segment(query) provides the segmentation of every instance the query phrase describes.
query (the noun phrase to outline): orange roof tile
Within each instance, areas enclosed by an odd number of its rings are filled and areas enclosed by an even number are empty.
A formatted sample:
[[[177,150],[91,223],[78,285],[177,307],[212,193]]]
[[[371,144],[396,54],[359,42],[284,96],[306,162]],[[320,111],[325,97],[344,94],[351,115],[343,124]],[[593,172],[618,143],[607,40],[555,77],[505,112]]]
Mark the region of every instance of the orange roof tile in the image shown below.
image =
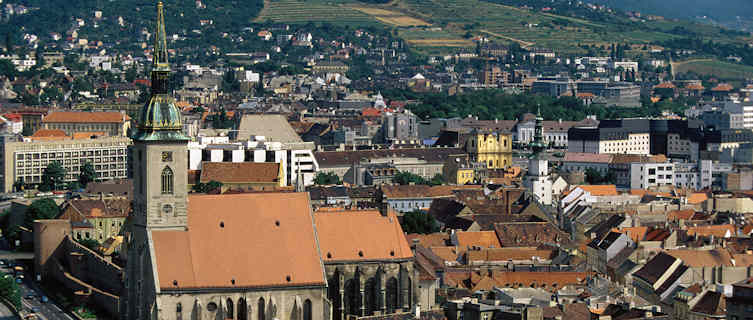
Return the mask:
[[[57,111],[49,114],[41,121],[44,123],[122,123],[130,120],[129,116],[123,113],[117,112],[67,112]]]
[[[93,137],[103,137],[108,135],[104,132],[74,132],[72,136],[72,139],[76,140],[81,139],[90,139]]]
[[[725,83],[721,83],[719,84],[710,90],[713,91],[720,92],[731,91],[734,89],[730,84]]]
[[[647,233],[648,229],[648,227],[643,226],[641,227],[626,227],[618,229],[614,229],[613,231],[621,233],[627,234],[630,239],[637,243],[643,240],[645,237]]]
[[[734,225],[728,224],[726,225],[707,225],[703,226],[687,227],[687,234],[690,236],[698,235],[701,236],[714,236],[718,238],[722,238],[727,236],[729,233],[729,236],[736,236],[736,229]]]
[[[203,162],[201,171],[200,182],[207,183],[212,180],[224,183],[272,183],[279,182],[280,174],[280,163],[250,162]]]
[[[674,83],[669,82],[664,82],[654,86],[654,89],[673,89],[677,87],[673,84]]]
[[[57,129],[39,129],[30,137],[34,138],[53,137],[67,137],[65,131]]]
[[[453,190],[470,189],[481,189],[481,186],[477,185],[464,185],[460,186],[444,185],[435,186],[421,185],[382,185],[381,190],[385,197],[389,199],[412,198],[430,198],[449,197],[453,196]]]
[[[698,83],[691,83],[686,86],[686,89],[693,90],[703,90],[705,89],[704,86]]]
[[[248,193],[228,195],[189,195],[188,226],[187,231],[152,231],[159,286],[162,290],[196,288],[231,288],[280,286],[325,285],[324,272],[316,245],[309,201],[306,193]]]
[[[495,231],[472,231],[468,232],[464,231],[457,231],[456,234],[458,246],[465,248],[471,247],[492,248],[500,248],[501,246],[498,238]]]
[[[371,107],[367,107],[369,108],[363,108],[361,112],[362,116],[367,117],[378,117],[380,116],[382,112],[378,109]]]
[[[458,248],[451,246],[440,246],[438,247],[431,247],[429,248],[433,253],[441,258],[446,261],[455,261],[458,259],[459,253],[465,252],[458,250]]]
[[[733,266],[732,257],[729,252],[725,249],[700,250],[680,249],[678,250],[666,250],[666,253],[674,257],[683,261],[688,266],[692,268],[702,267],[723,266],[729,267]]]
[[[556,250],[540,250],[533,248],[490,248],[492,249],[470,250],[466,252],[467,261],[507,261],[514,260],[512,261],[530,260],[534,257],[547,260],[553,258],[556,253]]]
[[[618,195],[617,190],[615,185],[578,185],[577,187],[582,189],[584,191],[589,192],[593,196],[614,196]]]
[[[708,200],[708,198],[707,194],[703,193],[692,193],[691,195],[687,197],[687,203],[690,204],[698,204],[702,203],[707,200]]]
[[[386,217],[376,210],[365,211],[317,212],[314,216],[322,258],[323,262],[340,261],[371,260],[413,259],[413,254],[395,214],[391,210]]]
[[[516,272],[494,271],[493,277],[499,285],[499,287],[533,287],[560,288],[566,285],[578,285],[583,284],[587,277],[587,273],[583,272]]]
[[[412,240],[415,239],[419,240],[419,244],[427,248],[432,247],[437,247],[446,246],[449,240],[449,235],[445,233],[434,233],[430,234],[407,234],[406,237],[408,243],[412,243]]]

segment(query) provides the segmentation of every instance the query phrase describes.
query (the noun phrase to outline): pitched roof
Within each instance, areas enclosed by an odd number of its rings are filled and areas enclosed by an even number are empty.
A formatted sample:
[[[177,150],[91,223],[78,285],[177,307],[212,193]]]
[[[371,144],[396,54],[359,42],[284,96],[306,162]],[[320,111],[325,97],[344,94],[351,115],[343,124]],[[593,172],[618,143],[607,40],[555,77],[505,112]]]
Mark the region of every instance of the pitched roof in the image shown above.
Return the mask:
[[[73,132],[72,135],[72,139],[76,140],[81,139],[90,139],[98,137],[106,137],[108,133],[99,131],[100,132]]]
[[[518,271],[514,272],[498,271],[493,271],[493,277],[500,287],[544,287],[554,289],[561,288],[566,285],[579,285],[584,283],[588,275],[586,272],[524,272]]]
[[[502,247],[536,247],[542,244],[550,243],[548,244],[561,243],[568,240],[567,234],[561,231],[555,226],[548,222],[515,222],[511,223],[498,223],[494,225],[494,229],[497,236]]]
[[[722,92],[727,91],[731,91],[735,88],[729,84],[725,83],[721,83],[719,84],[710,90],[713,91]]]
[[[513,261],[530,260],[534,257],[546,260],[554,258],[557,252],[556,250],[543,250],[528,248],[486,248],[488,249],[474,250],[470,250],[466,252],[467,261]]]
[[[442,246],[440,247],[431,247],[429,248],[433,253],[441,258],[446,261],[455,261],[458,259],[458,255],[465,251],[453,246]]]
[[[411,243],[413,239],[419,240],[419,244],[427,248],[432,247],[447,246],[449,241],[449,235],[445,233],[441,233],[437,233],[427,234],[408,234],[405,236],[408,243]]]
[[[733,266],[732,257],[728,251],[724,249],[700,250],[679,249],[677,250],[666,250],[667,254],[683,261],[687,266],[695,268],[700,267],[705,267],[720,266],[729,267]]]
[[[649,228],[644,226],[641,226],[637,227],[629,227],[621,228],[618,230],[614,230],[618,232],[627,234],[630,239],[637,243],[638,242],[642,241],[645,237],[647,233],[648,229]]]
[[[729,224],[724,225],[711,225],[697,226],[687,227],[687,234],[690,236],[698,235],[699,236],[714,236],[718,238],[723,238],[729,236],[736,236],[736,226]]]
[[[187,231],[152,231],[157,272],[159,276],[159,285],[163,290],[197,288],[225,288],[312,285],[325,285],[324,272],[317,247],[307,193],[246,193],[227,195],[189,195],[188,226]],[[229,249],[230,244],[235,244]]]
[[[492,248],[500,248],[501,246],[497,236],[494,231],[473,231],[469,232],[463,231],[459,231],[455,233],[457,240],[457,246],[465,248],[471,247]]]
[[[391,158],[415,158],[426,161],[428,163],[444,163],[450,155],[461,154],[465,152],[461,149],[457,148],[406,148],[402,149],[397,149],[360,150],[354,151],[334,151],[314,152],[314,156],[321,167],[342,166],[352,166],[353,163],[366,159]]]
[[[723,316],[727,314],[726,310],[726,306],[725,297],[721,293],[712,291],[706,291],[700,299],[696,303],[691,309],[690,311],[704,315],[715,316]]]
[[[571,152],[567,152],[564,157],[563,162],[574,162],[597,163],[603,163],[608,164],[612,161],[613,155],[611,154],[599,154],[589,153]]]
[[[322,258],[325,263],[336,261],[376,260],[406,259],[414,258],[395,213],[390,211],[386,217],[376,210],[364,211],[317,212],[314,216]]]
[[[664,252],[660,252],[645,264],[642,268],[637,271],[634,275],[653,285],[671,266],[678,259]]]
[[[447,185],[429,186],[427,185],[382,185],[381,189],[384,196],[389,199],[421,198],[442,198],[453,197],[453,190],[468,189],[479,189],[482,187],[477,185],[457,185],[459,186]]]
[[[247,114],[242,116],[238,129],[239,133],[236,140],[249,140],[251,136],[264,136],[267,141],[289,143],[293,143],[302,142],[302,140],[288,122],[285,116],[272,114]]]
[[[256,162],[203,162],[201,171],[200,182],[205,183],[213,180],[224,183],[272,183],[279,182],[280,168],[280,163]]]
[[[617,190],[615,185],[578,185],[577,188],[580,188],[584,191],[589,192],[593,196],[614,196],[618,195]]]
[[[42,122],[45,123],[123,123],[132,119],[129,116],[123,113],[117,112],[71,112],[57,111],[49,114],[43,118]]]
[[[31,136],[32,138],[51,137],[67,137],[65,131],[58,129],[39,129]]]
[[[664,82],[654,86],[654,89],[672,89],[676,88],[676,86],[670,82]]]
[[[95,199],[70,199],[64,206],[63,212],[60,218],[77,222],[81,222],[86,219],[102,218],[127,217],[131,211],[131,201],[126,199],[107,199],[103,200]]]

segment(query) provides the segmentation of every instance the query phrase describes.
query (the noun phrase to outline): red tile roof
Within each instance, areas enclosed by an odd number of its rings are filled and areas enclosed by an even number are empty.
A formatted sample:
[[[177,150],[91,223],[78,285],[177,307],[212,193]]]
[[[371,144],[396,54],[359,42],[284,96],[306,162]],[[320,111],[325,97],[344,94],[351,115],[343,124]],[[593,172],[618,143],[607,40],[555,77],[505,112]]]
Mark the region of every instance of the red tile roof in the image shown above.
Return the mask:
[[[130,120],[129,116],[123,113],[117,112],[65,112],[59,111],[57,112],[53,112],[47,115],[42,121],[44,123],[122,123]]]
[[[391,211],[386,217],[376,210],[365,211],[317,212],[314,216],[322,258],[325,263],[335,261],[376,260],[405,259],[413,259],[413,254],[395,214]]]
[[[239,163],[227,162],[203,162],[201,171],[200,182],[207,183],[212,180],[224,183],[272,183],[279,182],[280,170],[280,164],[276,163],[237,162]]]
[[[39,129],[30,137],[34,138],[55,137],[67,137],[66,133],[62,130],[56,129]]]
[[[228,195],[189,195],[188,226],[187,231],[152,231],[154,250],[159,287],[163,290],[197,288],[244,288],[278,286],[325,285],[324,272],[317,248],[309,201],[306,193],[248,193]]]
[[[501,246],[496,234],[495,231],[478,231],[472,232],[456,231],[457,243],[458,246],[464,248],[474,247],[489,248],[500,248]]]

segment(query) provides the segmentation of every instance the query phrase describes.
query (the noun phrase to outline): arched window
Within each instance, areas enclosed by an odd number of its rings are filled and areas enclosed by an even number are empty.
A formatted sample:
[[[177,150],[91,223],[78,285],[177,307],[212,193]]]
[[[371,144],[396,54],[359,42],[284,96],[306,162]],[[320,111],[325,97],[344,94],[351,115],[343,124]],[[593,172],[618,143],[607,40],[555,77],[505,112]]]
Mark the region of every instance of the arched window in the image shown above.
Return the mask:
[[[162,194],[172,194],[173,192],[173,172],[169,167],[165,167],[162,172],[161,177],[161,181],[162,183],[161,188]]]
[[[176,306],[176,319],[181,320],[182,318],[182,305],[179,301]]]
[[[265,320],[265,302],[263,298],[259,298],[257,307],[258,315],[257,319],[260,320]]]
[[[244,298],[240,298],[237,305],[238,320],[247,320],[248,318],[248,313],[246,300]]]
[[[227,300],[227,306],[226,319],[234,319],[233,301],[229,298]]]
[[[312,304],[310,300],[308,299],[306,299],[304,303],[303,310],[303,320],[312,320]]]

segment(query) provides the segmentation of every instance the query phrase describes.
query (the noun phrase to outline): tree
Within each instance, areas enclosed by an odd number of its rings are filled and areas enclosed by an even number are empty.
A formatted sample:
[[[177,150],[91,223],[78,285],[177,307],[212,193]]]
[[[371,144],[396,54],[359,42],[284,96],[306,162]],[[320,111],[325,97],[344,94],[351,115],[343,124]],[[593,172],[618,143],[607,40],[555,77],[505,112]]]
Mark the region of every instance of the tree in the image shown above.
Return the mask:
[[[23,191],[26,187],[26,185],[23,180],[19,179],[14,182],[13,187],[14,191],[19,192],[19,191]]]
[[[4,272],[0,272],[0,295],[8,301],[12,303],[17,309],[21,309],[21,292],[13,276]]]
[[[404,232],[411,234],[411,233],[426,234],[437,232],[439,231],[439,227],[434,218],[430,215],[424,212],[416,210],[418,211],[407,212],[403,217],[403,221],[401,224]]]
[[[206,193],[217,189],[222,187],[223,185],[222,183],[217,181],[212,180],[207,183],[201,183],[195,184],[192,188],[193,191],[199,193]]]
[[[85,187],[91,182],[95,181],[96,176],[96,172],[93,165],[90,161],[86,161],[81,167],[81,170],[80,175],[78,179],[78,183],[79,181],[81,187]]]
[[[436,174],[429,182],[429,184],[433,186],[437,185],[441,185],[444,184],[444,178],[442,174]]]
[[[25,213],[24,220],[24,226],[31,228],[34,220],[40,220],[53,219],[57,217],[60,211],[60,209],[53,199],[48,198],[44,198],[33,201],[27,209]]]
[[[600,184],[616,184],[616,175],[612,170],[608,170],[606,174],[603,175],[601,172],[596,169],[592,168],[588,168],[585,172],[585,178],[586,182],[593,185]]]
[[[42,182],[39,189],[42,191],[60,190],[64,185],[64,179],[66,174],[66,170],[58,160],[49,164],[44,170],[42,177]]]
[[[406,171],[402,171],[397,173],[393,178],[393,182],[401,185],[416,184],[416,185],[421,184],[425,185],[430,183],[420,176]]]
[[[338,185],[342,184],[341,180],[340,179],[336,174],[329,172],[318,172],[315,177],[313,182],[317,185]]]

